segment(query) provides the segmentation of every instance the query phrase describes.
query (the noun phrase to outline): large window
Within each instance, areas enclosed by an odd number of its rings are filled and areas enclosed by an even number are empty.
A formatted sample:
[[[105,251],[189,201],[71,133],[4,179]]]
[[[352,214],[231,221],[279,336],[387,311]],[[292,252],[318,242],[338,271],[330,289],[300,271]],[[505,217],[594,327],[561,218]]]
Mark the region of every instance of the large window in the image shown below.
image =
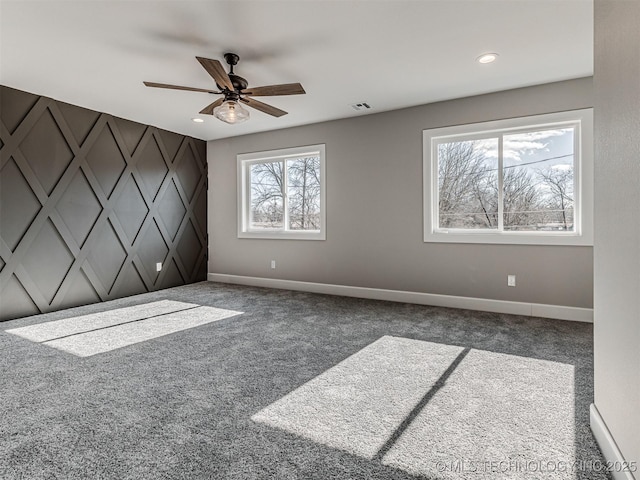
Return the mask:
[[[242,238],[288,238],[318,240],[325,240],[325,183],[324,179],[325,163],[325,149],[323,144],[279,150],[238,155],[238,236]]]
[[[593,241],[592,212],[593,208],[592,109],[428,130],[424,130],[424,240],[435,242],[503,243],[591,245]]]

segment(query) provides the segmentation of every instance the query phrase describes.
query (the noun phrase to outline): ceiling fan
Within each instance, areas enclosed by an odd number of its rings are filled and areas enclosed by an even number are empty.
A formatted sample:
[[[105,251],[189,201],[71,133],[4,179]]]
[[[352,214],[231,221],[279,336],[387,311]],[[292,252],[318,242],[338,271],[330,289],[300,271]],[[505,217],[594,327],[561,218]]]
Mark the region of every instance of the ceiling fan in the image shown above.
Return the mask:
[[[232,124],[239,123],[249,119],[249,111],[243,107],[241,103],[278,118],[288,113],[287,112],[252,98],[256,96],[271,96],[305,94],[305,91],[300,83],[283,84],[248,88],[248,83],[246,79],[234,73],[234,66],[239,62],[239,56],[233,53],[225,53],[224,57],[230,68],[228,75],[223,66],[218,60],[195,57],[214,80],[219,91],[190,87],[143,81],[144,85],[151,87],[221,94],[223,97],[218,99],[199,112],[201,114],[213,115],[224,122]]]

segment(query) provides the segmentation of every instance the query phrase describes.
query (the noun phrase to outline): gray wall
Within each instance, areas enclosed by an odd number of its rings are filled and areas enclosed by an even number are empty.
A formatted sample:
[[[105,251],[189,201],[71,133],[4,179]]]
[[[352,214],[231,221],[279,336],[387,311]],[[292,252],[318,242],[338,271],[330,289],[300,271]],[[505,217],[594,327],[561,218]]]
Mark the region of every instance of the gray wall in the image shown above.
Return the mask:
[[[87,303],[92,303],[205,279],[207,250],[206,227],[206,146],[205,142],[6,87],[0,85],[0,321]],[[163,270],[157,274],[155,262],[163,262]]]
[[[595,188],[594,297],[594,336],[595,404],[626,460],[640,465],[640,188],[640,1],[595,0],[595,72],[594,76],[595,112]]]
[[[574,80],[444,102],[402,110],[208,142],[210,194],[209,199],[209,272],[399,290],[591,308],[592,304],[592,247],[494,245],[426,244],[422,239],[422,129],[592,107],[592,78]],[[327,191],[327,241],[237,239],[236,224],[236,154],[320,143],[326,144]],[[518,287],[506,287],[507,273],[517,274]],[[270,259],[276,259],[278,269],[270,270]]]

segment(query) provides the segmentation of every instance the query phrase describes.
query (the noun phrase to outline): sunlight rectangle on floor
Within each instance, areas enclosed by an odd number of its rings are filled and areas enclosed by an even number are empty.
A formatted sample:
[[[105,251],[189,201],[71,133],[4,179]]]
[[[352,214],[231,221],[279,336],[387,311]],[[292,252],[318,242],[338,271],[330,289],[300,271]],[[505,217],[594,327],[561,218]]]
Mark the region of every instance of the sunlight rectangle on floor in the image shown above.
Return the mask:
[[[445,386],[426,404],[382,459],[383,464],[404,470],[415,475],[446,480],[458,480],[463,470],[480,478],[565,478],[571,474],[571,465],[578,465],[582,459],[576,456],[575,446],[576,440],[574,408],[575,386],[573,365],[532,358],[472,349],[451,375]]]
[[[252,420],[337,449],[422,477],[454,480],[460,478],[460,469],[476,468],[475,473],[503,473],[514,479],[524,479],[539,462],[550,462],[544,468],[562,467],[581,460],[573,449],[576,442],[574,407],[575,385],[573,365],[526,357],[403,338],[385,336],[276,401],[252,416]],[[503,470],[485,471],[479,469],[495,463]]]
[[[374,458],[403,421],[464,349],[460,347],[396,337],[384,336],[254,415],[251,420],[296,434],[319,443],[370,459]]]
[[[35,342],[43,342],[113,326],[179,311],[198,307],[197,304],[188,303],[170,300],[162,300],[153,302],[91,314],[79,316],[7,330],[7,332]]]
[[[242,314],[242,312],[203,306],[149,318],[142,320],[118,325],[111,327],[52,340],[42,344],[82,357],[87,357],[146,341],[180,331],[196,327],[227,318]]]

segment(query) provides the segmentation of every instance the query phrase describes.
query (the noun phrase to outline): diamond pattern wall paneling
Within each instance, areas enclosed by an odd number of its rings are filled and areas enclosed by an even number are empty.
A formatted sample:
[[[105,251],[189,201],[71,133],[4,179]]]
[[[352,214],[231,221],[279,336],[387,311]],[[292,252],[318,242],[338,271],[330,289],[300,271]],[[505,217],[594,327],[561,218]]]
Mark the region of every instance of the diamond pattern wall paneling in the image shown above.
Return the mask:
[[[6,87],[0,85],[0,321],[199,281],[206,279],[207,246],[206,225],[207,168],[205,142]],[[161,272],[156,272],[155,265],[160,261],[163,265]]]

